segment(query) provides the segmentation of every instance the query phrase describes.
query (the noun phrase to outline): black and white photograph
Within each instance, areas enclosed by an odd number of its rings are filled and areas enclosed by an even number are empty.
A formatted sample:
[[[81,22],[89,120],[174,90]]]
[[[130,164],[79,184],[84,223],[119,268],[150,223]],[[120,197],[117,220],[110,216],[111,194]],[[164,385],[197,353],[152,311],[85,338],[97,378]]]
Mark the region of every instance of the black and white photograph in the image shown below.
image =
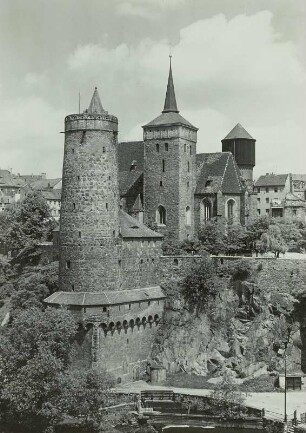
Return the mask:
[[[0,433],[306,433],[306,0],[0,0]]]

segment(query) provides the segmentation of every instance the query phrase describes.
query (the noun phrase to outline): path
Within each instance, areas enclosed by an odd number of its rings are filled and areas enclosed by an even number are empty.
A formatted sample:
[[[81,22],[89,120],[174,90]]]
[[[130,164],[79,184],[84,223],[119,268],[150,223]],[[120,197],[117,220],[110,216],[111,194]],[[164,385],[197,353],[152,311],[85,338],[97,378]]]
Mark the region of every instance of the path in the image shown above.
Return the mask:
[[[260,409],[265,408],[265,410],[281,414],[284,414],[284,393],[276,392],[264,392],[262,393],[247,393],[245,404],[251,407]],[[166,386],[151,385],[143,381],[139,381],[117,387],[116,390],[128,393],[137,393],[143,390],[171,390],[175,393],[186,394],[198,396],[206,396],[210,394],[212,390],[204,389],[180,388],[176,387]],[[293,411],[297,410],[298,418],[301,413],[306,413],[306,390],[301,391],[293,391],[287,392],[287,411],[288,417],[293,415]]]

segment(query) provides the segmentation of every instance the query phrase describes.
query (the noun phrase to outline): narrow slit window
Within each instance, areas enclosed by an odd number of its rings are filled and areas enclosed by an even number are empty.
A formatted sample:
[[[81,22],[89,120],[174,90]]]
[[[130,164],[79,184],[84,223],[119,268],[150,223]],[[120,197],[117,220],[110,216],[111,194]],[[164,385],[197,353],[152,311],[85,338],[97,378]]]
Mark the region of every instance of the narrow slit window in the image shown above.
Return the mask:
[[[165,172],[165,161],[163,158],[162,163],[162,171]]]
[[[186,144],[184,144],[184,152],[186,152]]]
[[[108,203],[106,203],[106,210],[108,210]]]
[[[77,209],[76,208],[76,204],[74,202],[73,204],[73,210]]]
[[[104,154],[106,152],[106,148],[103,146],[102,150]]]
[[[168,151],[169,150],[168,143],[165,143],[165,151]]]
[[[72,261],[68,260],[66,262],[66,269],[71,269],[71,262]]]
[[[161,180],[160,182],[160,186],[163,186],[163,182]]]
[[[156,143],[156,152],[159,152],[159,143]]]

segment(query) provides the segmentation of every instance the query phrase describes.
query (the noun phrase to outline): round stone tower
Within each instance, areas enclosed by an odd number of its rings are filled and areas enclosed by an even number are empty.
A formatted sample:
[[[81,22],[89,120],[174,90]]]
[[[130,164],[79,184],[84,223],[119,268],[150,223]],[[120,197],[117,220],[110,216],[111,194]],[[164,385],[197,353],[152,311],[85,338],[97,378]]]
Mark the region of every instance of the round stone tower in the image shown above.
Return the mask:
[[[245,179],[248,189],[253,189],[253,169],[255,165],[255,144],[256,140],[238,123],[229,133],[222,141],[222,152],[229,152],[229,151],[233,154],[241,173],[242,177]]]
[[[98,92],[96,87],[89,108],[84,113],[69,115],[65,118],[65,140],[62,185],[60,232],[59,282],[61,291],[99,291],[119,288],[118,283],[120,262],[118,258],[119,228],[119,196],[117,164],[117,142],[118,120],[103,109]]]

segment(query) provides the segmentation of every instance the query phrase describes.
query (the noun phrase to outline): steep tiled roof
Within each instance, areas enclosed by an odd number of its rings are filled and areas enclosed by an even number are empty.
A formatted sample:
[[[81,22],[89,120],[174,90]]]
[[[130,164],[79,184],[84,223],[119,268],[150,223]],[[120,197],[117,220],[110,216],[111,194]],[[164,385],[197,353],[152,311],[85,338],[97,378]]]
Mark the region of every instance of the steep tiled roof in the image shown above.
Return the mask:
[[[240,178],[240,172],[238,167],[231,152],[220,152],[218,153],[212,153],[196,154],[197,173],[197,185],[195,193],[198,194],[203,194],[216,193],[219,191],[226,193],[239,194],[243,192],[243,187]]]
[[[172,75],[171,58],[170,56],[170,66],[168,80],[166,95],[165,100],[163,113],[170,112],[178,112],[175,94],[173,79]]]
[[[163,112],[163,113],[142,127],[158,126],[165,125],[165,126],[170,125],[183,125],[188,126],[196,130],[199,130],[184,118],[177,112]]]
[[[154,231],[150,229],[142,223],[136,219],[129,215],[121,209],[120,209],[119,213],[119,217],[121,233],[122,238],[151,238],[160,239],[163,237],[161,234]]]
[[[53,179],[44,179],[36,180],[27,184],[33,189],[38,190],[42,190],[50,188],[54,188],[55,186],[61,182],[61,178],[57,178]]]
[[[144,145],[143,141],[132,141],[130,142],[122,142],[118,143],[118,162],[119,172],[124,171],[129,171],[131,166],[132,162],[136,161],[136,169],[143,172],[144,160]]]
[[[292,174],[292,180],[295,181],[301,181],[306,183],[306,174]]]
[[[119,184],[120,196],[122,196],[126,195],[129,191],[135,184],[138,180],[140,181],[143,176],[143,171],[133,170],[131,171],[125,171],[119,172]]]
[[[103,306],[114,305],[158,299],[163,299],[166,297],[163,292],[160,286],[154,286],[152,287],[137,289],[115,291],[95,292],[55,292],[44,300],[47,304],[66,305],[91,306],[99,305]]]
[[[56,189],[54,190],[50,190],[42,191],[42,194],[45,199],[50,200],[61,200],[61,191],[60,189]]]
[[[96,86],[88,109],[88,113],[93,114],[101,114],[105,111],[103,108],[100,98],[97,88]]]
[[[255,186],[257,187],[261,186],[265,187],[266,186],[284,186],[286,182],[288,175],[289,174],[282,174],[278,175],[274,174],[265,174],[267,175],[260,176],[258,180],[255,182]]]
[[[239,138],[250,139],[254,140],[252,136],[244,129],[240,123],[238,123],[229,133],[224,139],[224,140],[237,139]]]
[[[139,211],[143,209],[143,204],[139,193],[136,199],[132,208],[133,211]]]
[[[25,181],[18,176],[14,175],[8,170],[0,170],[0,187],[20,187],[25,185]]]

